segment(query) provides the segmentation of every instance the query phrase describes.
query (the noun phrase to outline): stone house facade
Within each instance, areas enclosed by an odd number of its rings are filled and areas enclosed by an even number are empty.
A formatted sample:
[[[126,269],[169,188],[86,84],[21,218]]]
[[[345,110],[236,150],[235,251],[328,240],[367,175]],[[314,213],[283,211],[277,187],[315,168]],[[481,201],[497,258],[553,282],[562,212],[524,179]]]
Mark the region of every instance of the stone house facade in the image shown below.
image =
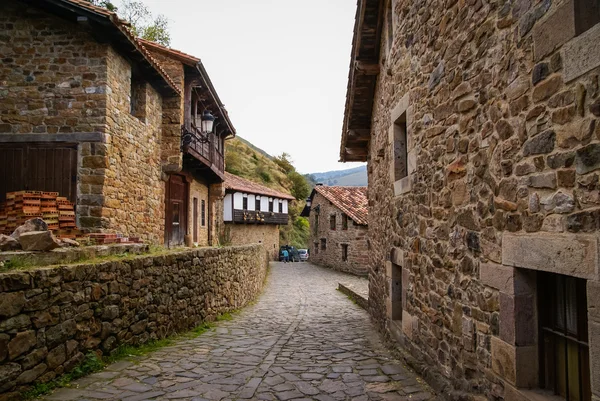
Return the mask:
[[[343,161],[367,161],[369,178],[370,311],[375,321],[423,364],[427,376],[454,389],[454,398],[465,392],[493,399],[520,400],[558,397],[569,400],[600,400],[600,280],[598,250],[600,215],[600,9],[597,1],[446,1],[358,0],[340,156]]]
[[[186,88],[182,73],[177,75],[171,65],[163,66],[114,13],[83,0],[40,1],[35,3],[18,0],[6,0],[0,20],[2,38],[0,45],[0,166],[5,173],[0,178],[0,202],[7,192],[26,189],[59,192],[75,204],[77,226],[87,231],[116,232],[157,243],[169,242],[168,234],[174,211],[168,204],[173,188],[182,189],[180,219],[187,219],[187,189],[195,174],[210,184],[219,180],[205,173],[212,165],[212,160],[192,161],[182,143],[183,129],[192,101],[184,92]],[[206,99],[205,104],[215,112],[223,108],[211,85],[213,96]],[[228,136],[232,129],[228,119],[216,113],[223,123],[216,136]],[[173,173],[185,172],[184,165],[189,173],[173,184]],[[222,195],[220,187],[207,197],[213,200]],[[178,245],[184,242],[186,232],[179,236]]]
[[[301,215],[309,218],[310,228],[310,261],[316,264],[357,275],[367,275],[369,262],[368,237],[367,187],[350,187],[317,185],[313,190]]]
[[[288,224],[289,219],[288,212],[290,203],[296,199],[289,194],[277,191],[235,175],[226,172],[224,185],[225,189],[225,195],[222,201],[222,216],[224,223],[220,236],[227,243],[232,245],[263,244],[270,260],[278,260],[280,240],[279,226]]]

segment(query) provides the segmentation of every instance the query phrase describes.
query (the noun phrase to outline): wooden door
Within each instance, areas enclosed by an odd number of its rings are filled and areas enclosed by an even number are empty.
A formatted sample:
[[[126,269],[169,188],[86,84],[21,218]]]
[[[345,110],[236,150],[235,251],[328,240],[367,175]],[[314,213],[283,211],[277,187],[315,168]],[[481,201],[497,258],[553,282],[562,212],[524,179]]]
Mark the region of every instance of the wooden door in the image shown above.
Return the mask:
[[[184,176],[177,175],[171,175],[167,184],[166,213],[166,226],[165,233],[167,246],[179,246],[184,244],[184,240],[187,230],[187,183]]]
[[[73,144],[32,143],[24,144],[0,144],[0,201],[5,200],[5,193],[22,190],[31,190],[57,192],[66,197],[72,202],[76,202],[77,186],[77,146]]]

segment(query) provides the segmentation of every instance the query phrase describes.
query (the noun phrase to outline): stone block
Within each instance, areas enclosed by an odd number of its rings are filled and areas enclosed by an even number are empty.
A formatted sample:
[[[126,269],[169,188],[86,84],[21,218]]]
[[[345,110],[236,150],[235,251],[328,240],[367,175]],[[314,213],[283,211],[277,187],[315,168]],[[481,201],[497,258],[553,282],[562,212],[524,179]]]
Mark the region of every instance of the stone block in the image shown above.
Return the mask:
[[[574,0],[569,0],[550,14],[543,20],[538,22],[534,27],[533,32],[534,56],[536,61],[540,60],[551,53],[569,40],[575,37],[576,32],[575,27],[574,4]]]
[[[564,45],[561,50],[561,55],[563,62],[563,74],[565,82],[569,82],[595,68],[600,67],[600,23],[596,25],[571,40]]]
[[[480,280],[482,284],[489,286],[509,295],[514,295],[514,268],[510,266],[504,266],[500,264],[492,263],[480,263]]]
[[[504,265],[567,275],[588,279],[597,280],[599,276],[598,271],[598,243],[596,235],[576,234],[541,233],[527,234],[504,233],[502,244],[502,261]]]
[[[533,388],[538,386],[538,355],[537,346],[516,347],[501,340],[500,338],[493,336],[491,339],[491,346],[492,370],[502,378],[510,383],[519,387]]]
[[[587,281],[587,296],[588,318],[594,320],[598,323],[600,323],[600,282],[594,281]]]
[[[405,336],[413,341],[415,335],[417,335],[418,331],[418,318],[409,314],[407,311],[403,310],[402,313],[402,330]]]
[[[575,158],[575,162],[576,172],[582,175],[600,168],[600,144],[594,143],[595,144],[590,144],[577,150]]]
[[[591,378],[592,392],[600,397],[600,323],[593,321],[589,321],[589,335],[590,341],[589,345],[590,357]]]
[[[25,304],[25,297],[23,292],[4,293],[0,298],[0,316],[5,318],[14,316],[20,313],[23,308]]]
[[[514,297],[500,292],[500,309],[499,333],[500,339],[509,344],[515,345],[515,333],[516,329]]]
[[[399,266],[404,266],[404,251],[402,248],[394,247],[391,252],[391,262]]]
[[[37,340],[36,338],[35,331],[29,330],[30,331],[21,332],[16,335],[8,344],[8,349],[9,359],[13,360],[20,355],[26,352],[36,345]]]
[[[23,250],[28,251],[49,251],[60,247],[60,245],[56,238],[53,235],[51,231],[34,231],[21,234],[18,240]]]

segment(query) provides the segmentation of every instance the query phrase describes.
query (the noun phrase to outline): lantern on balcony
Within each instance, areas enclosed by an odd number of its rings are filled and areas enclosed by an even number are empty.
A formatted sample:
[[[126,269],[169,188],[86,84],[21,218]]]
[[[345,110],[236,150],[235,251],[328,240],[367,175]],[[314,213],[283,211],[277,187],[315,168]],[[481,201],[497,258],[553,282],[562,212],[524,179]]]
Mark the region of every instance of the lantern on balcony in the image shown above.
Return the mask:
[[[207,110],[205,110],[201,118],[201,127],[202,133],[206,135],[207,134],[212,133],[215,117]]]

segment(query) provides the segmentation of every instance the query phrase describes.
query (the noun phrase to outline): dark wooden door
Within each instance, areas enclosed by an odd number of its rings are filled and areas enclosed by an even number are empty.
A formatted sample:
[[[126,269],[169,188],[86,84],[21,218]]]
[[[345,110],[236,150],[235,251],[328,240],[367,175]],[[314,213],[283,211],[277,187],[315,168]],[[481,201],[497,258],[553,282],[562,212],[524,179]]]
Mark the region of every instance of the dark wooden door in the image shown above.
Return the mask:
[[[167,187],[166,212],[166,228],[165,232],[166,236],[166,241],[168,246],[178,246],[184,244],[184,240],[187,230],[187,183],[183,176],[175,175],[171,175],[168,182]]]
[[[33,190],[55,192],[59,192],[61,196],[66,196],[71,202],[76,202],[77,170],[77,144],[32,143],[26,144],[0,144],[0,201],[4,200],[7,192],[23,190]]]

